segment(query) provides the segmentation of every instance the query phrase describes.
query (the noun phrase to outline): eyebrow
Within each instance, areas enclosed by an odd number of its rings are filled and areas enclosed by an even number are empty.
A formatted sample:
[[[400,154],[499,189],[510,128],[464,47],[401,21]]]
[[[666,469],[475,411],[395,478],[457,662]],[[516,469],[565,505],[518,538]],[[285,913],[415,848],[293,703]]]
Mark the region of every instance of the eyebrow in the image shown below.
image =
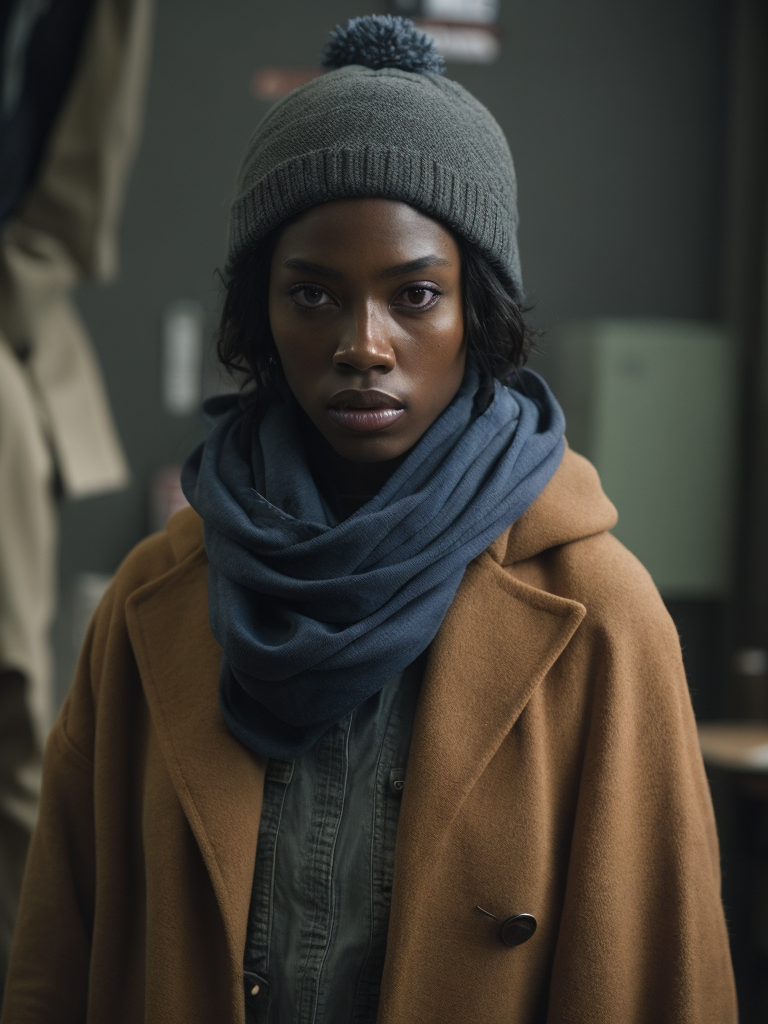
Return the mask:
[[[282,264],[287,269],[303,271],[309,273],[335,279],[340,279],[344,276],[340,272],[329,267],[299,258],[290,258]]]
[[[388,269],[383,272],[382,277],[386,278],[390,278],[437,266],[451,266],[451,262],[444,258],[434,255],[429,255],[397,265]]]
[[[436,255],[428,255],[423,257],[388,268],[382,272],[381,277],[388,279],[417,271],[437,266],[452,266],[450,261]],[[342,279],[344,275],[339,271],[321,264],[299,258],[288,258],[283,265],[286,269],[301,271],[332,279]]]

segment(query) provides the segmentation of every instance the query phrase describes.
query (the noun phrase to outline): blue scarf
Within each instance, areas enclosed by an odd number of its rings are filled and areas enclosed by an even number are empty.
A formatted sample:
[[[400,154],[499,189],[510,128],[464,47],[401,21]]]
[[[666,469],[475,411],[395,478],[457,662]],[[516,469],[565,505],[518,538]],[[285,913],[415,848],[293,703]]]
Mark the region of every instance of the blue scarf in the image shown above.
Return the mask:
[[[188,459],[181,478],[185,495],[203,519],[209,566],[209,610],[212,632],[224,651],[220,682],[220,705],[227,727],[248,748],[271,757],[290,759],[308,750],[322,734],[417,658],[433,640],[469,563],[528,508],[553,475],[564,453],[564,415],[544,381],[531,371],[523,371],[519,391],[496,384],[492,402],[482,414],[472,412],[479,374],[471,362],[459,392],[373,499],[340,524],[312,478],[296,418],[289,404],[276,397],[256,428],[236,395],[207,404],[216,418],[210,437]]]

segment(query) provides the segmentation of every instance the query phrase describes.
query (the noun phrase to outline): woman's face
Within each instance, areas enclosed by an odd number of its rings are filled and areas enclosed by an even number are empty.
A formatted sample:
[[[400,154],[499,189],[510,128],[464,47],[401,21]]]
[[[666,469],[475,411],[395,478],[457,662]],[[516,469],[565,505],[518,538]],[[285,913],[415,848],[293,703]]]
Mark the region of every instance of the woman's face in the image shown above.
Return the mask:
[[[337,454],[346,460],[368,463],[397,459],[411,449],[455,396],[464,374],[465,356],[459,249],[450,231],[403,202],[364,198],[336,200],[314,207],[286,227],[280,236],[271,262],[269,297],[270,324],[287,383],[305,413]]]

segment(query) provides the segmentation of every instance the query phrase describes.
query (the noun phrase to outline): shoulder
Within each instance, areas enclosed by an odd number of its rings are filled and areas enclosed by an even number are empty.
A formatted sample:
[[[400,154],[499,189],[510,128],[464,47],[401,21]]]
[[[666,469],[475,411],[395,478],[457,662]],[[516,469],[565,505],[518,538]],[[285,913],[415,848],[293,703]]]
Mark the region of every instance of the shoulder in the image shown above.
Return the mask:
[[[203,528],[201,519],[191,507],[186,507],[171,517],[165,530],[151,535],[140,542],[129,552],[116,573],[114,583],[117,590],[124,594],[130,593],[142,586],[161,578],[190,558],[204,556]]]
[[[568,722],[599,762],[608,748],[625,751],[627,763],[643,764],[650,774],[649,758],[656,763],[653,772],[671,769],[687,777],[693,771],[700,773],[700,757],[678,632],[648,571],[632,553],[606,529],[555,545],[521,560],[502,565],[503,571],[531,595],[544,593],[569,602],[583,611],[579,624],[548,671],[537,699],[557,705],[558,728],[567,730]]]
[[[76,675],[61,714],[61,725],[77,748],[86,752],[92,743],[95,716],[105,690],[109,691],[109,705],[116,708],[138,696],[141,691],[131,630],[131,609],[147,595],[160,588],[174,591],[168,585],[179,572],[184,575],[186,590],[192,589],[195,594],[206,594],[206,559],[201,519],[190,507],[174,514],[165,530],[145,538],[132,549],[119,567],[92,618],[80,654]]]
[[[608,531],[558,545],[526,561],[506,567],[517,577],[541,586],[554,594],[581,602],[593,615],[616,617],[621,620],[658,617],[664,611],[664,604],[650,575],[643,565],[616,537]]]
[[[186,507],[172,516],[164,530],[146,537],[131,550],[120,565],[95,614],[91,627],[92,651],[109,649],[112,640],[127,642],[128,624],[131,608],[168,583],[181,572],[205,588],[206,582],[207,557],[204,544],[202,520],[191,507]]]
[[[583,604],[589,618],[626,619],[637,623],[638,617],[667,622],[666,610],[650,575],[641,563],[611,532],[618,520],[616,510],[603,491],[596,470],[585,458],[567,449],[560,466],[548,485],[528,510],[494,546],[493,554],[509,574],[536,587]]]
[[[679,642],[677,632],[651,576],[640,562],[610,531],[618,521],[615,510],[602,491],[596,471],[585,459],[568,450],[561,466],[548,486],[520,521],[513,526],[506,538],[499,538],[495,554],[508,575],[538,590],[577,602],[585,608],[586,614],[578,631],[582,644],[588,637],[591,645],[602,644],[615,652],[633,647],[658,650],[679,660]]]
[[[560,545],[525,562],[508,568],[519,580],[582,605],[586,614],[553,670],[553,678],[587,695],[592,712],[614,722],[617,733],[640,731],[687,737],[685,745],[690,746],[693,721],[678,632],[650,575],[638,559],[608,532]],[[658,715],[666,721],[662,727]]]

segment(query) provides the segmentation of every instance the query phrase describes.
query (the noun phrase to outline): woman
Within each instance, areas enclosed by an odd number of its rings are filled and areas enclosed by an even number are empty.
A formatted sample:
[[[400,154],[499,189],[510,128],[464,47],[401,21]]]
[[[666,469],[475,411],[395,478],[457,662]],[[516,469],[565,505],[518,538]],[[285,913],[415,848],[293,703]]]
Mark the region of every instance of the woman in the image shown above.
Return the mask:
[[[439,58],[408,21],[373,16],[338,30],[328,52],[329,72],[280,101],[257,128],[244,159],[231,217],[230,263],[219,353],[254,381],[243,398],[214,402],[212,435],[185,467],[184,486],[192,506],[128,556],[94,619],[74,685],[49,742],[42,812],[31,852],[3,1022],[330,1022],[732,1022],[736,1019],[713,819],[675,632],[648,575],[608,532],[617,519],[589,464],[564,448],[562,413],[541,379],[522,370],[529,339],[522,316],[513,168],[504,137],[486,109],[440,73]]]

